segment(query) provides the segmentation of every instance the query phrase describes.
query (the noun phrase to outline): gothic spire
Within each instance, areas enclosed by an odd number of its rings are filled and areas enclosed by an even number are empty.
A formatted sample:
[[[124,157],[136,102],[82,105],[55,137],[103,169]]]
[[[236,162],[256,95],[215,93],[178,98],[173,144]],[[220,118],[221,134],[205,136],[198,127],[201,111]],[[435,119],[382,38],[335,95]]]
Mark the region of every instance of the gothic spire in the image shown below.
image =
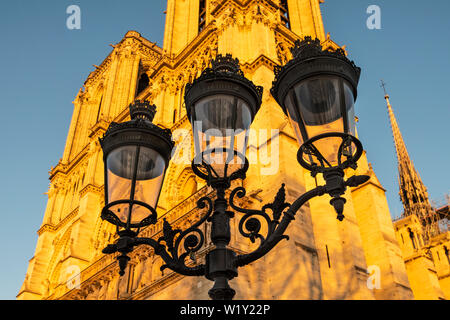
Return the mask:
[[[399,182],[399,195],[404,207],[404,217],[414,214],[421,220],[429,236],[431,236],[436,232],[438,227],[437,223],[438,217],[431,207],[428,196],[427,189],[423,183],[409,155],[390,102],[390,98],[386,90],[385,84],[382,80],[382,86],[385,93],[385,99],[387,103],[388,112],[394,140],[398,162]]]

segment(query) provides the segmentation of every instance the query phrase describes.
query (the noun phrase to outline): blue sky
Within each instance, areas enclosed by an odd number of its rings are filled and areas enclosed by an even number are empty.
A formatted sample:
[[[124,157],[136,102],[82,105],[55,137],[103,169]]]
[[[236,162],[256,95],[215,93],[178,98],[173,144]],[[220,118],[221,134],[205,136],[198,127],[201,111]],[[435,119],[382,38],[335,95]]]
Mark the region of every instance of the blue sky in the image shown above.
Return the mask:
[[[14,299],[23,281],[29,259],[33,256],[37,238],[36,232],[41,224],[47,198],[44,194],[48,187],[48,170],[61,158],[72,113],[72,102],[88,75],[111,51],[109,44],[117,43],[128,30],[136,30],[150,40],[162,46],[166,4],[165,0],[111,0],[79,1],[49,0],[41,1],[0,1],[0,33],[2,41],[0,53],[0,106],[2,115],[0,128],[2,181],[0,185],[0,198],[3,210],[0,234],[0,247],[2,258],[0,269],[0,299]],[[357,104],[357,114],[360,119],[358,131],[376,173],[386,190],[391,213],[395,216],[401,213],[402,207],[398,197],[396,158],[385,104],[379,82],[381,78],[387,82],[392,103],[409,152],[427,187],[431,198],[439,201],[450,192],[448,162],[450,155],[448,127],[450,116],[449,82],[446,75],[450,73],[450,18],[450,2],[443,0],[434,1],[432,6],[423,1],[398,0],[394,1],[370,0],[327,0],[322,6],[325,28],[335,42],[346,46],[351,56],[363,69]],[[82,13],[82,30],[67,30],[66,25],[66,8],[73,4],[79,5]],[[380,6],[382,14],[382,30],[370,30],[366,27],[367,7],[374,4]]]

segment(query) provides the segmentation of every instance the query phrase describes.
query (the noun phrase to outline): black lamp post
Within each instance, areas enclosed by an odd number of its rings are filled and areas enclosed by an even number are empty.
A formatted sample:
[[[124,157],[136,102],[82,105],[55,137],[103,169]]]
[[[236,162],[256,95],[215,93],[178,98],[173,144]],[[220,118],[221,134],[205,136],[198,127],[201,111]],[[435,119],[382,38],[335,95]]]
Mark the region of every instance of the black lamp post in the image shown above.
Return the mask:
[[[233,189],[227,201],[225,194],[234,179],[244,179],[249,165],[245,153],[248,143],[248,130],[261,104],[262,90],[244,77],[237,60],[228,55],[218,56],[200,77],[186,87],[185,99],[188,117],[192,125],[195,143],[195,155],[192,165],[195,174],[206,181],[216,192],[215,202],[207,196],[198,201],[198,209],[209,207],[201,219],[185,231],[173,230],[168,222],[164,220],[163,235],[159,240],[138,237],[140,227],[156,223],[156,204],[172,147],[169,133],[150,123],[155,110],[140,103],[130,107],[133,120],[123,124],[112,124],[102,141],[105,156],[106,204],[101,217],[118,226],[119,240],[104,249],[104,253],[123,253],[118,257],[122,275],[129,259],[127,255],[136,246],[143,244],[152,246],[156,254],[161,256],[165,263],[162,269],[167,268],[186,276],[204,276],[215,283],[209,294],[212,299],[221,300],[233,299],[235,292],[227,282],[238,275],[238,269],[264,256],[283,239],[289,239],[284,233],[300,207],[314,197],[328,194],[333,198],[331,202],[338,214],[338,219],[342,220],[345,200],[342,196],[348,186],[357,186],[367,181],[368,176],[356,176],[344,181],[344,169],[349,167],[356,168],[356,163],[362,153],[362,145],[354,136],[353,107],[360,70],[346,58],[342,49],[335,52],[323,51],[319,41],[307,37],[303,42],[297,41],[292,51],[295,58],[284,67],[276,69],[276,79],[271,92],[290,119],[301,145],[298,155],[299,163],[314,175],[322,173],[327,183],[304,194],[291,205],[285,202],[284,184],[280,189],[273,203],[265,205],[261,210],[251,210],[238,207],[235,203],[235,197],[242,198],[247,193],[243,187]],[[260,240],[260,246],[251,253],[238,255],[228,247],[230,240],[230,221],[234,216],[234,212],[244,213],[239,223],[239,233],[251,241]],[[204,244],[205,235],[198,227],[207,221],[211,221],[211,238],[215,247],[206,254],[206,263],[192,267],[186,265],[186,258],[201,249]],[[142,180],[146,187],[137,197],[136,186]],[[267,233],[261,235],[261,220],[267,224]],[[137,120],[133,115],[133,110],[142,110]]]
[[[217,197],[214,202],[214,211],[212,217],[211,239],[216,248],[206,256],[206,278],[215,281],[214,287],[208,293],[214,299],[232,299],[236,292],[228,286],[228,281],[237,276],[236,253],[227,247],[231,239],[230,228],[230,219],[234,216],[233,212],[227,210],[227,200],[225,196],[225,190],[230,187],[230,181],[240,178],[244,179],[249,165],[245,155],[248,143],[248,130],[261,104],[263,87],[256,87],[252,82],[245,78],[239,66],[239,61],[229,55],[223,56],[219,55],[212,63],[212,68],[208,68],[200,77],[186,87],[185,98],[187,113],[192,125],[196,154],[192,164],[193,171],[198,176],[203,179],[216,190]]]

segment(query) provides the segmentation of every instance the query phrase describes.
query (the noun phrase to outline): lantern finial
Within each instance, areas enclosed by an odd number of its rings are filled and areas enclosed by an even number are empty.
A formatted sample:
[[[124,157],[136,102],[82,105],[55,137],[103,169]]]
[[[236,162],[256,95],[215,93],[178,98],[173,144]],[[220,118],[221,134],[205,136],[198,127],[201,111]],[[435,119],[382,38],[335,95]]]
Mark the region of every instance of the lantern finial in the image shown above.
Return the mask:
[[[156,113],[156,107],[155,105],[151,105],[150,102],[146,101],[137,100],[129,106],[130,114],[132,120],[137,119],[143,119],[152,122]]]
[[[306,36],[302,41],[298,40],[294,42],[294,47],[290,49],[292,54],[294,58],[303,58],[318,55],[323,52],[322,51],[322,47],[319,39],[317,39],[317,38],[313,40],[310,36]]]
[[[211,61],[212,68],[214,71],[225,72],[230,72],[239,73],[241,72],[240,68],[239,61],[237,58],[233,58],[231,54],[227,54],[224,56],[220,54],[215,59]]]

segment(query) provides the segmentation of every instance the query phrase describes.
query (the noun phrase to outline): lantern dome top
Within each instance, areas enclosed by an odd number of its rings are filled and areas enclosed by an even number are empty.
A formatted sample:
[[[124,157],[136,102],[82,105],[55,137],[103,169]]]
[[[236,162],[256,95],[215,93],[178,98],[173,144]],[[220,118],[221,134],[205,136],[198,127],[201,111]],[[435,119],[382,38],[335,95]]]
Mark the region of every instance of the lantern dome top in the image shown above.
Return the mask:
[[[168,162],[172,150],[174,146],[171,130],[162,128],[156,125],[152,122],[156,113],[156,106],[149,103],[150,102],[137,100],[129,106],[130,112],[131,120],[123,123],[112,122],[105,133],[103,137],[99,139],[105,155],[110,151],[121,145],[133,144],[144,145],[159,151]]]
[[[299,82],[305,79],[315,76],[334,75],[345,79],[351,84],[355,100],[357,96],[357,88],[361,73],[361,68],[357,67],[354,61],[348,59],[345,52],[342,48],[332,51],[328,49],[324,50],[319,39],[313,39],[308,35],[302,40],[297,40],[291,50],[293,58],[283,66],[276,66],[274,69],[275,78],[270,92],[280,105],[284,106],[284,99],[288,91]]]
[[[203,98],[216,94],[223,94],[233,96],[238,96],[244,100],[250,106],[252,113],[252,118],[256,115],[262,102],[263,86],[257,86],[250,80],[245,77],[243,72],[240,67],[238,58],[233,58],[231,54],[222,55],[218,54],[215,59],[211,61],[211,67],[205,69],[199,77],[186,85],[185,94],[185,104],[188,117],[191,118],[191,110],[196,103]]]
[[[251,81],[245,77],[243,72],[240,67],[238,58],[233,58],[231,54],[226,54],[225,56],[218,54],[215,59],[211,61],[211,67],[204,70],[199,77],[192,82],[186,85],[186,96],[192,87],[201,82],[211,80],[221,80],[226,77],[229,80],[238,82],[247,86],[254,92],[258,100],[259,104],[261,104],[263,90],[263,86],[257,86]]]

